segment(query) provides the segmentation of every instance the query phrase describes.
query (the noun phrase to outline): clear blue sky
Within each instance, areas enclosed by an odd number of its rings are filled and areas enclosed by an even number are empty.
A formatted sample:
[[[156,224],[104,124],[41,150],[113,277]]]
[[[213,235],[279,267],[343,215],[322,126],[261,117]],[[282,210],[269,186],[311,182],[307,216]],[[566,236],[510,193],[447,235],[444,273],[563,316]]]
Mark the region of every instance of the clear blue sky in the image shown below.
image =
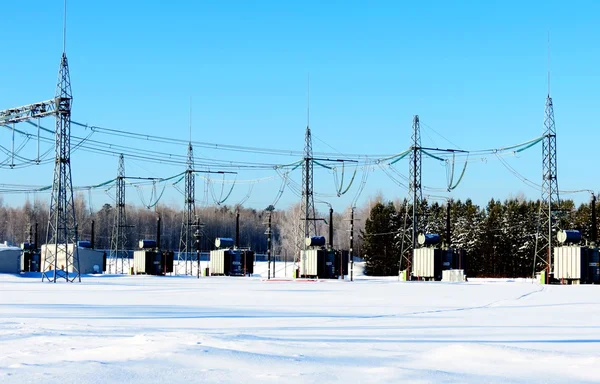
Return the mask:
[[[74,97],[73,120],[111,128],[187,139],[189,100],[193,102],[193,139],[209,142],[301,150],[306,122],[307,73],[311,80],[311,121],[315,151],[375,154],[400,152],[410,145],[412,115],[419,114],[423,123],[422,145],[452,147],[440,134],[462,149],[494,148],[526,141],[543,133],[544,104],[547,92],[547,35],[551,34],[551,93],[554,99],[558,140],[559,184],[561,189],[600,189],[594,173],[599,127],[597,114],[600,83],[600,1],[583,1],[355,2],[351,1],[301,2],[261,1],[111,1],[69,1],[67,47]],[[62,0],[44,1],[4,1],[0,33],[4,42],[4,58],[0,62],[0,110],[53,97],[62,46]],[[492,156],[470,164],[463,182],[450,196],[485,204],[490,197],[503,199],[521,192],[533,199],[540,194],[514,177]],[[76,186],[101,182],[116,176],[117,158],[79,152],[72,156],[73,181]],[[52,182],[52,164],[16,170],[1,168],[3,182],[44,185]],[[521,173],[539,184],[541,177],[541,146],[506,160]],[[381,170],[375,169],[358,203],[380,191],[388,198],[404,197],[407,191],[394,184]],[[246,205],[262,209],[272,202],[280,183],[277,178],[256,185]],[[127,174],[138,176],[169,176],[184,170],[180,168],[126,161]],[[196,155],[245,161],[292,162],[293,158],[278,159],[249,154],[196,149]],[[446,183],[446,168],[429,159],[424,161],[423,184],[443,188]],[[317,170],[315,190],[326,195],[335,193],[333,178],[326,170]],[[358,183],[343,198],[325,197],[339,210],[350,204]],[[240,172],[237,179],[253,179],[277,175],[272,171]],[[246,195],[248,186],[238,186],[227,203],[234,204]],[[164,200],[181,204],[182,195],[168,187]],[[299,199],[288,190],[277,208],[284,208]],[[94,139],[129,145],[127,140],[94,134]],[[185,153],[185,147],[157,146],[156,150]],[[10,133],[5,130],[0,137],[4,147],[11,148]],[[137,192],[128,190],[128,203],[141,204]],[[101,191],[93,196],[96,207],[109,198]],[[407,160],[395,164],[401,173],[408,175]],[[4,196],[5,202],[22,201],[24,195]],[[581,202],[589,200],[586,194],[566,196]],[[31,141],[23,153],[35,153],[35,143]],[[133,147],[152,148],[149,144],[130,142]],[[203,195],[202,181],[198,181],[197,198]],[[73,134],[86,135],[81,128],[73,127]],[[47,119],[43,125],[53,129],[53,119]],[[34,127],[24,125],[22,129],[34,132]],[[292,177],[300,182],[299,170]]]

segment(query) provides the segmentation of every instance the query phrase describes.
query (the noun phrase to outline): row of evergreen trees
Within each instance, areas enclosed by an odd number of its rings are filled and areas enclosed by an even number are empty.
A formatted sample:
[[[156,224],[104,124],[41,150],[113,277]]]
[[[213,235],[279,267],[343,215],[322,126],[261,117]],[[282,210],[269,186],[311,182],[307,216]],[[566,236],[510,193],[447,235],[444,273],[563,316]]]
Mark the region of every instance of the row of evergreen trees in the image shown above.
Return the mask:
[[[425,233],[438,233],[444,238],[446,230],[446,205],[450,203],[450,222],[451,244],[443,244],[452,248],[466,250],[468,259],[468,272],[469,276],[504,277],[526,277],[532,275],[539,216],[540,202],[521,199],[510,199],[503,202],[492,199],[484,208],[475,205],[471,200],[429,204],[424,202],[422,211],[424,227],[420,230]],[[405,263],[400,266],[401,254],[407,207],[405,202],[379,202],[373,206],[361,235],[363,239],[363,255],[366,263],[365,270],[367,274],[382,276],[397,275],[399,270],[406,267]],[[559,228],[564,229],[575,229],[580,230],[584,239],[592,239],[591,205],[585,203],[576,208],[572,200],[561,201],[562,214],[559,218]]]

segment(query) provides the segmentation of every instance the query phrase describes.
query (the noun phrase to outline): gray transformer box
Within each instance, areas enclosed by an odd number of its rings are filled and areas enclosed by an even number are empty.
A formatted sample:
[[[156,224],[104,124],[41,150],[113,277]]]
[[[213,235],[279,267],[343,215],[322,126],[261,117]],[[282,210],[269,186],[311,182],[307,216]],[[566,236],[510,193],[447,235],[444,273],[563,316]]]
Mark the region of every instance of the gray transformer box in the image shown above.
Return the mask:
[[[135,250],[133,262],[134,262],[134,274],[160,275],[164,275],[166,265],[163,265],[163,254],[152,250],[142,249],[140,250]]]
[[[99,251],[89,248],[78,247],[79,261],[79,273],[84,274],[102,273],[104,262],[104,252]],[[54,251],[55,244],[45,244],[41,246],[40,261],[41,269],[45,266],[47,270],[50,263],[44,263],[46,255],[46,248],[49,246],[48,256],[51,257],[50,251]],[[57,261],[57,268],[60,269],[66,265],[66,257],[64,247],[64,245],[62,251],[59,246]],[[73,244],[69,244],[68,247],[69,252],[73,252]],[[70,266],[68,272],[73,272],[72,266]]]
[[[339,275],[339,259],[341,256],[341,252],[328,249],[309,249],[301,251],[300,268],[300,276],[327,279],[337,278]]]
[[[22,250],[17,247],[13,247],[8,246],[4,247],[0,247],[0,273],[4,273],[19,274],[21,271],[21,260]]]
[[[252,274],[253,272],[254,253],[250,250],[240,249],[219,249],[210,252],[210,266],[209,270],[211,275],[239,276],[243,276],[247,274]]]

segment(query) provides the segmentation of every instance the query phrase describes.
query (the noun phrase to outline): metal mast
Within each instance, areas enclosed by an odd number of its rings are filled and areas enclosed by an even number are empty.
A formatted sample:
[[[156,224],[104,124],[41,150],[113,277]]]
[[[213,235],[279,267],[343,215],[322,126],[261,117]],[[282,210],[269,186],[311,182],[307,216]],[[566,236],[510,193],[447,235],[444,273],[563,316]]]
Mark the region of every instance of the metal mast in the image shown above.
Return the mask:
[[[187,169],[185,175],[185,193],[183,217],[178,258],[178,263],[177,274],[193,275],[193,240],[192,242],[193,231],[192,227],[196,219],[195,206],[195,182],[194,165],[193,148],[190,140],[188,148]]]
[[[116,181],[116,207],[115,218],[111,243],[111,248],[109,258],[109,274],[112,270],[111,269],[113,266],[115,273],[126,273],[129,269],[129,258],[126,251],[126,244],[127,240],[126,231],[127,225],[125,205],[125,178],[124,157],[122,153],[119,158],[118,169],[118,175]]]
[[[553,104],[550,94],[548,93],[545,109],[545,117],[544,121],[545,131],[542,149],[543,170],[542,174],[543,178],[542,183],[541,200],[538,235],[536,240],[536,255],[534,263],[534,269],[541,267],[547,270],[546,278],[548,279],[551,268],[551,262],[553,246],[552,239],[558,224],[557,216],[560,204],[557,175],[556,133]]]
[[[311,131],[309,125],[307,124],[305,139],[304,158],[302,170],[302,194],[300,226],[300,232],[303,236],[299,241],[299,249],[304,249],[305,239],[317,233],[316,224],[316,214],[314,202],[313,187],[313,157]]]
[[[422,167],[421,138],[419,116],[415,115],[413,119],[413,127],[411,140],[412,142],[410,157],[409,180],[409,191],[406,206],[404,225],[404,236],[402,242],[402,257],[406,263],[407,275],[410,275],[410,269],[412,262],[412,252],[416,246],[418,232],[421,228],[420,223],[421,219],[422,197],[422,185],[421,181],[422,177]]]
[[[77,227],[73,195],[70,159],[70,120],[72,104],[72,94],[70,76],[66,51],[66,0],[63,33],[63,49],[58,78],[55,100],[56,129],[55,134],[55,164],[49,216],[46,239],[46,244],[43,267],[42,281],[46,280],[56,282],[57,277],[63,278],[67,281],[72,282],[76,280],[81,282],[79,268],[79,255],[77,247]],[[64,253],[65,260],[61,259]],[[73,244],[71,249],[68,245]]]
[[[552,268],[553,247],[552,238],[558,227],[558,223],[557,216],[560,210],[560,203],[557,174],[556,132],[553,103],[550,93],[550,37],[548,33],[548,69],[547,80],[548,90],[545,108],[545,113],[544,124],[545,130],[542,148],[542,180],[541,201],[539,215],[539,222],[538,233],[536,237],[536,246],[533,271],[534,276],[536,269],[546,269],[546,283],[549,283],[549,275]]]
[[[317,233],[316,224],[316,214],[314,202],[313,187],[313,160],[312,140],[310,126],[310,79],[308,79],[307,92],[307,124],[305,138],[304,156],[302,170],[302,190],[299,232],[304,236],[298,239],[298,251],[305,249],[305,239]]]

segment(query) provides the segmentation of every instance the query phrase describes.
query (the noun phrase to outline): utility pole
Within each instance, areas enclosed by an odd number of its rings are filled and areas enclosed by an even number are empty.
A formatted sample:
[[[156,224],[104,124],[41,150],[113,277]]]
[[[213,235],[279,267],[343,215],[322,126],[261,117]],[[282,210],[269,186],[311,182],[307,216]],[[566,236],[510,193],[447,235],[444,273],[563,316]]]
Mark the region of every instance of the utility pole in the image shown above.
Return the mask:
[[[354,269],[354,253],[353,255],[354,247],[354,222],[356,221],[360,221],[360,219],[356,219],[355,216],[355,208],[357,208],[353,206],[351,207],[349,223],[350,221],[350,231],[349,229],[350,237],[350,247],[349,251],[350,267],[350,281],[353,281]]]
[[[594,193],[592,192],[591,210],[592,228],[591,239],[594,244],[594,246],[597,246],[597,231],[596,210],[596,197]]]
[[[266,235],[267,233],[267,250],[268,270],[268,279],[272,278],[271,277],[271,263],[272,241],[272,211],[269,211],[268,218],[268,224]]]
[[[95,220],[92,220],[91,223],[91,235],[90,237],[91,249],[95,249]]]
[[[451,243],[451,207],[452,199],[448,199],[446,203],[447,204],[446,209],[446,246],[449,250],[450,249]]]
[[[354,269],[353,271],[354,263],[353,249],[354,231],[354,212],[355,208],[354,205],[351,209],[350,228],[350,243],[349,256],[351,260],[350,273],[350,280],[353,281],[353,275]]]
[[[39,249],[38,234],[38,224],[36,221],[35,226],[34,244],[34,249],[37,251]]]
[[[195,223],[194,225],[195,229],[193,235],[193,236],[195,240],[196,258],[198,267],[197,270],[197,278],[199,279],[201,272],[200,251],[201,245],[202,230],[201,232],[202,225],[199,220],[200,219],[196,217]]]

